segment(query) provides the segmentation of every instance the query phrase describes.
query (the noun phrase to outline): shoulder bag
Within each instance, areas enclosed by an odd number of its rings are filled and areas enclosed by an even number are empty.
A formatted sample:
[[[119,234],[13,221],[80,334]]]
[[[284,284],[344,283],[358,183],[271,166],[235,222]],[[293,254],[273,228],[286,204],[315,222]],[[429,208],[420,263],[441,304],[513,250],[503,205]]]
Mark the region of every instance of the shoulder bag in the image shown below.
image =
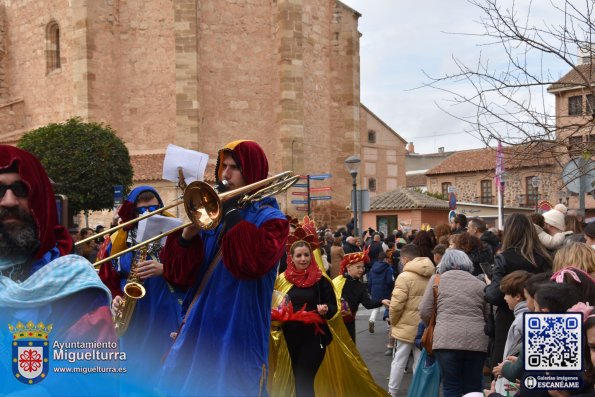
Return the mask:
[[[440,275],[436,274],[434,279],[433,292],[433,296],[434,300],[433,309],[429,324],[425,329],[423,335],[421,339],[421,344],[425,349],[428,355],[432,356],[433,354],[432,343],[433,345],[433,336],[434,330],[436,323],[437,310],[437,306],[438,288],[440,280]]]

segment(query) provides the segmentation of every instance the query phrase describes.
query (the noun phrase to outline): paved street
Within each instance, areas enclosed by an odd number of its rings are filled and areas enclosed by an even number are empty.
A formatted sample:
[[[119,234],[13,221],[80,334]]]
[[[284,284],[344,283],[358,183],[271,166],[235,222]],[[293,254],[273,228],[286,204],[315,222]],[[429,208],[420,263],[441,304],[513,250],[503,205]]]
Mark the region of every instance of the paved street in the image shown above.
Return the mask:
[[[371,334],[368,330],[368,321],[371,310],[368,310],[360,306],[356,317],[357,345],[360,352],[375,380],[375,382],[387,391],[388,379],[392,357],[383,355],[386,350],[387,338],[387,329],[386,322],[381,321],[381,313],[378,313],[375,325],[375,333]],[[412,370],[409,368],[403,379],[403,385],[398,396],[406,396],[408,386],[412,377]],[[410,367],[412,361],[410,358]]]

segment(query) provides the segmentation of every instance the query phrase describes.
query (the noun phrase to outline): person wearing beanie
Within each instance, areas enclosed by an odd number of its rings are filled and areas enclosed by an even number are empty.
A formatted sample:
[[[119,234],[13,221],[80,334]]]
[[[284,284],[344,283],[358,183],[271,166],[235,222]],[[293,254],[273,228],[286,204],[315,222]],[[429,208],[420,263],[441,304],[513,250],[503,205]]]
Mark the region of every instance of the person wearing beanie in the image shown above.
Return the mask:
[[[544,213],[543,216],[545,224],[543,228],[536,225],[534,225],[538,234],[539,239],[546,248],[552,250],[557,250],[564,244],[567,237],[574,233],[571,231],[565,231],[565,216],[567,212],[567,207],[561,203],[558,204],[552,209]]]

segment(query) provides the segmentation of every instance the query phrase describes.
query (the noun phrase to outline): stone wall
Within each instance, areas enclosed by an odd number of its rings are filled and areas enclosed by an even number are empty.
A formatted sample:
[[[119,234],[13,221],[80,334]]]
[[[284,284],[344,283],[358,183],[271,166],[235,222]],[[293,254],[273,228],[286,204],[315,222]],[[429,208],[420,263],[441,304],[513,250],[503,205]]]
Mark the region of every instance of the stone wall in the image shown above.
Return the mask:
[[[15,143],[22,132],[53,122],[62,122],[74,116],[111,125],[133,154],[163,153],[168,143],[172,143],[209,154],[213,163],[218,149],[231,140],[252,139],[260,143],[268,155],[271,175],[290,169],[302,174],[330,173],[331,201],[314,203],[314,215],[318,220],[333,226],[345,223],[349,218],[351,179],[344,166],[344,160],[353,153],[362,156],[361,136],[358,13],[335,0],[138,0],[41,0],[2,0],[5,13],[4,40],[4,68],[6,87],[16,103],[0,108],[0,120],[8,120],[0,129],[0,141]],[[61,68],[46,74],[45,27],[53,20],[60,26]],[[304,215],[291,204],[292,194],[279,196],[282,207],[294,215]],[[398,164],[389,171],[398,186],[405,166]],[[380,155],[400,158],[399,146]],[[0,83],[0,100],[4,92]]]
[[[360,183],[362,183],[361,188],[370,190],[370,197],[392,190],[398,187],[405,187],[406,183],[405,174],[405,148],[406,142],[386,125],[374,114],[368,109],[363,104],[360,108],[360,141],[362,156],[361,172]],[[370,180],[372,177],[375,181],[376,186],[374,192],[370,187]],[[373,131],[373,137],[368,135]]]
[[[555,205],[558,201],[556,194],[560,188],[559,176],[554,173],[554,166],[543,169],[532,168],[522,169],[507,169],[504,201],[506,206],[519,206],[518,196],[523,196],[524,201],[527,194],[526,182],[526,178],[538,175],[541,181],[538,189],[539,201],[546,200]],[[497,191],[493,172],[478,172],[476,173],[466,173],[428,176],[427,182],[429,192],[441,193],[442,183],[451,183],[456,189],[456,195],[457,201],[464,202],[481,203],[481,181],[485,180],[490,181],[492,185],[493,205],[497,205]]]
[[[18,111],[19,120],[11,124],[14,129],[4,127],[0,130],[1,138],[20,130],[34,128],[52,122],[60,122],[74,115],[73,96],[73,55],[76,50],[73,35],[68,33],[76,29],[72,19],[72,9],[67,2],[56,0],[41,1],[27,0],[2,2],[5,19],[3,43],[4,55],[2,61],[4,67],[3,86],[3,94],[9,93],[9,97],[2,102],[9,102],[17,98],[22,99]],[[62,67],[48,74],[46,70],[46,27],[52,21],[58,23],[61,32],[67,32],[62,35],[61,46]],[[7,114],[10,110],[3,108],[1,112]],[[77,1],[72,1],[74,7]]]

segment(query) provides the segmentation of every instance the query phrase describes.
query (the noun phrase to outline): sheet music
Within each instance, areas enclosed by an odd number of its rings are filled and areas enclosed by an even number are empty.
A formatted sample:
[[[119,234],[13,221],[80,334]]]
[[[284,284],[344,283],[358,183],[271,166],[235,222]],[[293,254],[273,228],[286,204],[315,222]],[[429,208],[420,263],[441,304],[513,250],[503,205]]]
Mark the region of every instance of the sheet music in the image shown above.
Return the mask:
[[[194,181],[200,181],[204,180],[204,173],[207,166],[209,156],[207,154],[192,150],[186,149],[169,143],[166,152],[163,167],[163,173],[162,178],[173,182],[178,183],[178,168],[182,167],[187,185]]]
[[[137,242],[143,242],[153,237],[157,236],[183,224],[183,220],[176,218],[158,215],[154,215],[150,217],[142,220],[138,223],[137,236]],[[161,239],[161,244],[164,246],[167,235]]]

